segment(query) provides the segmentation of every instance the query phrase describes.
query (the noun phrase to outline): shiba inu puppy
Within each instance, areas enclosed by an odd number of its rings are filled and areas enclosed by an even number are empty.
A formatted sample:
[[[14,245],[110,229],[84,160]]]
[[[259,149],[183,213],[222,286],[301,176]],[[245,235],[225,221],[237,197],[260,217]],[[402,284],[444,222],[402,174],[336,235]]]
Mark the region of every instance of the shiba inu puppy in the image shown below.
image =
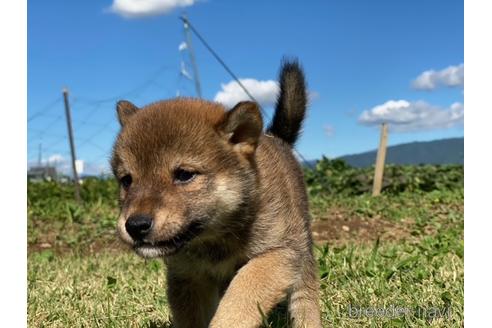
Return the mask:
[[[114,146],[111,163],[114,174],[119,181],[121,212],[117,225],[120,237],[134,249],[137,254],[145,258],[162,257],[167,265],[167,290],[174,326],[179,328],[222,327],[259,327],[262,321],[262,313],[267,314],[276,305],[286,298],[293,327],[321,327],[319,304],[317,266],[313,255],[308,204],[302,172],[292,150],[301,128],[307,103],[304,75],[297,61],[285,61],[280,70],[280,91],[272,124],[264,132],[262,118],[258,104],[249,101],[241,102],[228,111],[220,104],[196,99],[181,98],[153,103],[140,109],[128,101],[117,102],[117,114],[122,127]]]

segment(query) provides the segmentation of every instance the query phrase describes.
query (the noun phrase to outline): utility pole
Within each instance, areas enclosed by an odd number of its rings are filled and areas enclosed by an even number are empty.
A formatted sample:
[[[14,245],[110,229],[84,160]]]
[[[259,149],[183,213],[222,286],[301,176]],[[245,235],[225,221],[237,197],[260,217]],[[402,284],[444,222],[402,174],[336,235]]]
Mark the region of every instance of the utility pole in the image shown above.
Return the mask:
[[[38,167],[41,167],[42,163],[42,143],[39,143],[38,158]]]
[[[75,190],[75,198],[77,202],[81,202],[80,193],[80,188],[78,174],[76,170],[76,159],[75,148],[74,144],[72,127],[70,109],[68,97],[68,90],[64,87],[63,92],[65,110],[69,140],[69,142],[71,153],[71,157],[73,173],[74,182]]]
[[[196,92],[198,97],[202,98],[201,90],[200,77],[199,79],[198,67],[196,61],[195,54],[193,49],[191,36],[189,28],[189,23],[187,18],[186,15],[182,15],[180,18],[183,22],[186,39],[187,46],[189,50],[190,57],[192,65],[194,79]]]
[[[239,79],[226,64],[221,58],[212,48],[201,35],[197,30],[191,23],[185,15],[180,16],[180,18],[184,23],[186,33],[188,36],[191,30],[199,40],[219,63],[223,67],[242,89],[250,99],[258,104],[262,113],[264,117],[268,118],[267,114],[264,110],[259,103],[241,82]],[[314,168],[304,157],[301,153],[294,148],[293,150],[301,159],[306,165],[312,169]],[[190,49],[190,55],[194,53],[190,47]],[[191,38],[189,35],[188,38],[191,42]]]
[[[382,186],[385,161],[387,144],[388,132],[388,128],[387,123],[383,123],[381,126],[380,144],[378,149],[375,167],[374,179],[373,186],[373,191],[371,195],[376,196],[380,195]]]

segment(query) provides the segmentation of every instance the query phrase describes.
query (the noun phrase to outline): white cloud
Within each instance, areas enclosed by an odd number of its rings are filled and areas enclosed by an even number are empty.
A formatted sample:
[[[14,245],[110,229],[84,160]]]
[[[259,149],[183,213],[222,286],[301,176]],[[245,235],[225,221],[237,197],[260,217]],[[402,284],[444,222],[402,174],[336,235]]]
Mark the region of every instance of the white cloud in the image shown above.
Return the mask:
[[[54,154],[49,157],[48,158],[48,163],[51,164],[60,163],[65,161],[65,158],[60,154]]]
[[[439,71],[431,70],[426,71],[419,75],[412,83],[412,87],[419,90],[433,90],[440,86],[455,87],[464,87],[464,63],[456,66],[450,66],[444,69]]]
[[[58,173],[64,174],[67,175],[71,175],[72,173],[72,167],[69,158],[57,153],[51,155],[47,158],[43,158],[42,161],[42,165],[46,165],[48,166],[55,167]],[[29,166],[37,166],[38,163],[29,163],[28,167]]]
[[[163,14],[167,14],[178,8],[191,6],[197,1],[193,0],[113,0],[113,3],[109,9],[109,11],[127,18],[136,18]]]
[[[258,102],[263,107],[271,107],[275,105],[280,91],[279,82],[272,80],[258,80],[250,78],[243,79],[238,79],[241,83]],[[227,108],[231,108],[241,101],[247,101],[251,100],[250,98],[236,81],[232,81],[221,85],[222,90],[217,93],[214,98],[214,101],[221,103]],[[318,92],[308,90],[307,93],[308,103],[311,103],[317,100],[320,96]]]
[[[364,111],[359,117],[360,124],[371,126],[380,124],[384,122],[388,123],[391,129],[398,132],[406,132],[427,130],[444,128],[448,128],[463,123],[464,119],[464,106],[460,103],[454,103],[447,108],[443,108],[431,105],[423,101],[410,102],[405,100],[390,100],[383,104],[376,106],[369,110]]]
[[[247,79],[240,79],[240,81],[248,91],[259,103],[263,107],[269,107],[275,104],[279,90],[279,86],[277,82],[272,80],[261,81],[249,78]],[[241,101],[250,100],[248,96],[236,81],[232,81],[221,85],[222,90],[217,93],[214,99],[216,101],[223,104],[226,108],[231,108]]]

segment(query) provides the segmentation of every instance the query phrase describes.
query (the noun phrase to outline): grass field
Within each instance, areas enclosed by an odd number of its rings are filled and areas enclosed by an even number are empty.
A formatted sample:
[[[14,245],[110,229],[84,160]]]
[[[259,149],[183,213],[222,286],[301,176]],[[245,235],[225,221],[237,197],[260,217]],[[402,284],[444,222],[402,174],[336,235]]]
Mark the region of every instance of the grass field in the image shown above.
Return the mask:
[[[311,209],[313,216],[313,234],[317,243],[316,252],[320,270],[323,324],[327,327],[423,327],[463,327],[464,272],[463,257],[463,188],[455,187],[441,190],[388,193],[376,198],[365,195],[338,195],[326,193],[311,194]],[[116,185],[109,183],[96,188],[86,188],[84,205],[78,205],[71,201],[71,189],[50,184],[28,186],[29,195],[28,212],[28,323],[30,327],[170,327],[170,318],[165,291],[165,266],[158,260],[144,261],[120,245],[113,231],[118,208],[113,198]],[[265,327],[286,327],[285,307],[279,306],[265,323]]]

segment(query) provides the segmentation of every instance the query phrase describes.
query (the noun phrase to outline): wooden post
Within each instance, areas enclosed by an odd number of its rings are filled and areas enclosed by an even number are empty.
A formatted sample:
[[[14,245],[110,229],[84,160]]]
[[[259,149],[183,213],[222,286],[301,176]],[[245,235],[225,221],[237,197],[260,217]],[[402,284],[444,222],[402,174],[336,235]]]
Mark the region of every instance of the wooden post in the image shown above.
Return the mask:
[[[382,186],[384,169],[386,153],[388,130],[387,123],[383,123],[381,127],[381,131],[380,142],[377,154],[375,169],[372,196],[376,196],[380,195]]]
[[[74,144],[70,109],[68,97],[68,91],[65,87],[63,90],[64,103],[65,105],[65,110],[67,125],[69,140],[69,144],[71,152],[71,157],[73,173],[74,182],[75,190],[75,198],[77,202],[81,202],[80,192],[80,188],[78,174],[76,170],[76,163],[75,165],[76,159],[75,148]]]

